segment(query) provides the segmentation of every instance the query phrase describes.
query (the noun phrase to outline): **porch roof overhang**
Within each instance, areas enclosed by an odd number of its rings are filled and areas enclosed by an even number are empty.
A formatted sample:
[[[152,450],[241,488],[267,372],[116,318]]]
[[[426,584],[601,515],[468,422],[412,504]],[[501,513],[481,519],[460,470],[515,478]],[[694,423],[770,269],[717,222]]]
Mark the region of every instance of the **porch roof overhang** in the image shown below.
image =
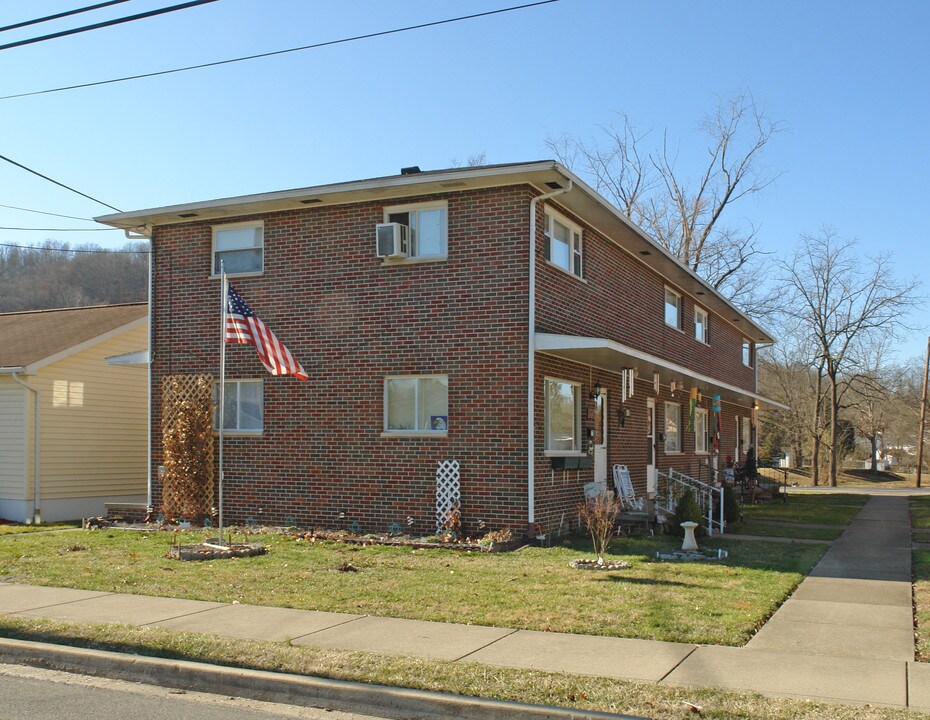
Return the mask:
[[[665,379],[663,384],[668,385],[669,379],[681,382],[685,388],[698,385],[704,394],[716,393],[726,402],[755,405],[767,409],[789,409],[787,406],[758,394],[635,349],[610,339],[545,333],[535,333],[535,348],[537,352],[602,369],[611,372],[619,372],[625,368],[634,368],[640,378],[651,378],[653,372],[659,372]]]

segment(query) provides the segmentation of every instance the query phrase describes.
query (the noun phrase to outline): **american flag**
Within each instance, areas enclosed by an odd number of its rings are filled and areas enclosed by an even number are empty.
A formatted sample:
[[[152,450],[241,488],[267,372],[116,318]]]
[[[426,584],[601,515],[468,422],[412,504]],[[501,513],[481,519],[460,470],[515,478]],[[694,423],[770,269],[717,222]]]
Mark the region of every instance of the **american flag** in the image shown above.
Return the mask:
[[[307,380],[308,376],[302,367],[293,357],[289,351],[253,312],[240,295],[229,284],[227,300],[226,343],[250,343],[255,347],[261,361],[271,375],[291,375],[300,380]]]

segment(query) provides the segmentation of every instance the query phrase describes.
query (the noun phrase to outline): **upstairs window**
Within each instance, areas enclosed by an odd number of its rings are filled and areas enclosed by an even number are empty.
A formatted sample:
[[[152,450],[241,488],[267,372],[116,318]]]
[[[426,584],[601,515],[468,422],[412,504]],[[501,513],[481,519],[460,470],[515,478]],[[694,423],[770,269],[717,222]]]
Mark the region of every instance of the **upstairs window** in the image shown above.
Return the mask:
[[[421,203],[413,205],[390,207],[384,209],[384,222],[395,222],[407,226],[409,230],[409,258],[442,258],[447,256],[447,202]]]
[[[665,290],[665,308],[664,313],[666,326],[667,325],[676,329],[681,329],[681,320],[682,298],[680,294],[666,287]]]
[[[744,339],[742,345],[742,362],[745,367],[754,367],[754,359],[755,349],[754,344],[752,341]]]
[[[709,316],[707,312],[696,305],[694,315],[695,335],[695,339],[705,344],[709,344]]]
[[[548,261],[566,271],[578,277],[582,277],[582,229],[548,208],[545,213],[545,256]]]
[[[221,261],[228,275],[263,272],[263,222],[252,223],[240,223],[213,227],[213,275],[221,275]]]

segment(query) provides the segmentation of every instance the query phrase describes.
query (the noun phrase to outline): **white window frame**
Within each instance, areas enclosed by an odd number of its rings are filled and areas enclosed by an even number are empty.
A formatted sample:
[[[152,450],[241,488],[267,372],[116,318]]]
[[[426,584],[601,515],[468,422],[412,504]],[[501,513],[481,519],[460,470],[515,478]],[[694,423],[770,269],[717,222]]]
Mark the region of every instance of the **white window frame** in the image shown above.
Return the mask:
[[[701,407],[696,407],[695,412],[694,430],[695,432],[695,454],[708,454],[708,409]]]
[[[683,298],[682,294],[668,286],[664,286],[663,314],[663,320],[666,326],[671,327],[677,330],[681,330],[682,326],[683,302]],[[669,322],[668,318],[669,296],[671,294],[678,300],[675,304],[676,308],[676,320],[675,324]]]
[[[704,344],[709,344],[709,312],[696,304],[694,310],[695,332],[695,339]],[[699,323],[699,316],[702,317]]]
[[[433,437],[444,437],[448,435],[449,413],[448,399],[449,379],[448,375],[442,374],[421,374],[419,375],[390,375],[384,377],[383,386],[383,436],[397,437],[402,436]],[[419,429],[420,419],[417,415],[414,420],[415,428],[399,429],[389,429],[389,380],[416,380],[414,407],[414,411],[418,416],[419,410],[420,381],[425,379],[436,379],[445,380],[447,392],[446,421],[447,428],[445,430]]]
[[[261,424],[259,428],[241,428],[223,427],[224,434],[261,434],[264,430],[264,391],[262,379],[227,379],[224,381],[227,387],[225,402],[229,404],[230,398],[228,387],[232,385],[239,386],[249,384],[259,384],[259,404],[261,411]],[[214,383],[214,399],[213,428],[214,432],[219,432],[219,382],[217,379]],[[241,393],[237,391],[236,396],[237,406],[236,410],[237,426],[242,415],[239,406],[239,400]]]
[[[681,405],[678,403],[664,401],[664,450],[665,454],[673,454],[681,452],[681,422],[682,418]],[[676,428],[673,434],[669,428],[670,422],[669,409],[673,408],[677,416],[676,421]],[[674,437],[674,443],[670,442]]]
[[[442,243],[444,252],[437,254],[418,254],[418,241],[413,230],[408,225],[408,258],[385,258],[385,264],[392,264],[410,262],[444,260],[448,257],[449,229],[449,221],[448,202],[443,200],[415,203],[411,203],[383,208],[383,223],[389,223],[391,215],[401,213],[418,213],[422,211],[439,210],[443,211]]]
[[[582,448],[581,426],[582,408],[582,393],[581,383],[554,377],[545,377],[543,386],[544,398],[544,413],[545,417],[544,426],[544,437],[545,455],[551,457],[576,456],[584,455]],[[572,386],[574,390],[574,411],[573,446],[572,450],[552,449],[550,443],[551,436],[550,421],[551,416],[549,398],[549,387],[551,383],[557,383]]]
[[[218,232],[248,228],[261,228],[260,258],[260,265],[258,269],[239,272],[231,272],[227,271],[227,275],[231,277],[251,276],[263,274],[264,268],[264,258],[265,244],[264,221],[247,221],[249,222],[230,223],[212,226],[211,249],[211,277],[216,278],[221,277],[217,264],[217,254],[216,241]]]
[[[755,344],[751,340],[744,338],[741,347],[741,356],[743,365],[750,368],[754,367]]]
[[[549,250],[546,254],[546,260],[551,265],[578,279],[584,279],[583,255],[583,231],[581,227],[554,209],[546,207],[544,213],[544,236]],[[552,240],[552,221],[560,223],[569,231],[571,238],[569,249],[568,267],[552,260],[551,246]]]

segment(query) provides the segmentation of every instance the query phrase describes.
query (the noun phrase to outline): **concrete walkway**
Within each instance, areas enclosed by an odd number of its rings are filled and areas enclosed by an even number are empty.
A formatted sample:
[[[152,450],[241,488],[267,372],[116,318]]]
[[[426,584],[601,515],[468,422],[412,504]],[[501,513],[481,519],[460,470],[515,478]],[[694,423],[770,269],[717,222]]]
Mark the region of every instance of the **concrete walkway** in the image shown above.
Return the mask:
[[[745,648],[736,648],[528,631],[310,611],[0,583],[0,614],[47,618],[85,623],[118,623],[293,644],[414,656],[449,662],[478,662],[495,666],[600,676],[635,681],[716,687],[840,703],[861,703],[930,709],[930,664],[914,663],[908,501],[902,497],[873,497],[785,604]]]

